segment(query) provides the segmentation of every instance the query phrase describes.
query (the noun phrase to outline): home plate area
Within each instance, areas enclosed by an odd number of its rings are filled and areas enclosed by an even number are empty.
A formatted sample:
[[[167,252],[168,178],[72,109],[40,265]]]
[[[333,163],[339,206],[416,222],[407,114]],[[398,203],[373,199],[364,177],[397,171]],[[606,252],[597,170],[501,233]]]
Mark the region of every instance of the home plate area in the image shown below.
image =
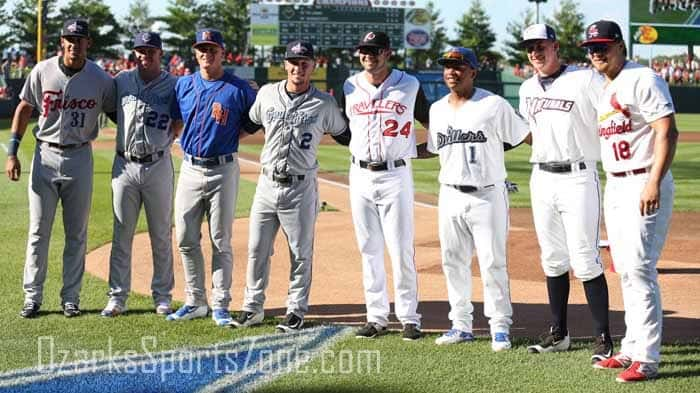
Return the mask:
[[[110,358],[87,362],[83,361],[60,364],[53,363],[25,369],[16,370],[0,374],[0,392],[88,392],[103,393],[113,391],[148,392],[244,392],[285,373],[302,369],[304,365],[329,347],[338,339],[351,331],[349,327],[333,326],[320,326],[293,333],[255,336],[198,348],[186,348],[168,351]]]

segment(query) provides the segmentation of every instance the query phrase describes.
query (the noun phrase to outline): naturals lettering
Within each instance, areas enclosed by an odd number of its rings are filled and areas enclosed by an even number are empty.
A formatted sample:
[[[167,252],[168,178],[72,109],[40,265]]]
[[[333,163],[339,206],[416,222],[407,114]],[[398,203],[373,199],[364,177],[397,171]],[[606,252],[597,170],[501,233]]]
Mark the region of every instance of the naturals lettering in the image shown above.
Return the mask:
[[[50,91],[48,90],[43,93],[42,108],[42,116],[46,118],[50,112],[59,110],[60,109],[93,109],[97,104],[96,100],[92,99],[79,99],[73,98],[69,100],[64,100],[62,90],[56,91]]]
[[[526,102],[528,109],[529,115],[534,117],[538,113],[542,111],[551,110],[566,112],[570,112],[574,105],[574,101],[561,99],[540,97],[527,97]]]

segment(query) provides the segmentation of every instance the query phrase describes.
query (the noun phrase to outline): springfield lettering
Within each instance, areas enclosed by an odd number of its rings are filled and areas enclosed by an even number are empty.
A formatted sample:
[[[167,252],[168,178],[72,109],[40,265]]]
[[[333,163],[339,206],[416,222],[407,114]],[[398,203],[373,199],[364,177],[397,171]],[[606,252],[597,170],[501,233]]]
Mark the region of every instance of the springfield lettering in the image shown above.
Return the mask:
[[[354,105],[351,107],[355,115],[371,115],[379,113],[395,113],[399,115],[403,114],[408,107],[399,102],[391,100],[373,100],[370,102],[361,102]]]
[[[553,98],[533,97],[527,97],[526,102],[528,110],[530,116],[534,116],[541,111],[554,110],[558,111],[569,112],[573,109],[574,101]]]
[[[50,112],[59,110],[60,109],[64,110],[69,109],[91,109],[95,107],[97,103],[95,99],[79,99],[73,98],[69,100],[63,100],[63,91],[52,91],[46,90],[43,95],[42,106],[42,116],[46,118]]]
[[[623,120],[621,124],[616,123],[615,121],[611,121],[607,127],[599,127],[599,136],[608,139],[613,135],[626,133],[628,132],[632,132],[632,120]]]

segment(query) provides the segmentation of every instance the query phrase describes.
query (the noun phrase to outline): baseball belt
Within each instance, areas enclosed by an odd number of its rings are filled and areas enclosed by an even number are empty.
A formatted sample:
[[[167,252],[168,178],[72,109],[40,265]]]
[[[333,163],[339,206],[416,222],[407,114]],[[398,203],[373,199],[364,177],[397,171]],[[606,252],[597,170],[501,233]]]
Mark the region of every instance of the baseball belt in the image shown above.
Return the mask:
[[[62,150],[67,150],[79,148],[84,146],[89,143],[89,141],[73,144],[62,144],[45,141],[38,139],[39,142],[48,146],[52,148],[54,148]]]
[[[264,167],[261,172],[266,176],[270,177],[274,181],[283,184],[290,184],[295,181],[303,181],[306,177],[306,175],[298,175],[283,173],[279,173],[275,171],[271,172]]]
[[[186,161],[194,165],[206,167],[214,167],[232,162],[236,157],[236,153],[232,153],[213,157],[198,157],[187,154],[184,155]]]
[[[384,171],[389,169],[389,161],[375,162],[370,162],[357,159],[352,155],[352,163],[356,164],[363,169],[367,169],[371,171]],[[406,165],[405,160],[401,159],[393,161],[393,167],[396,168],[401,167]]]
[[[470,193],[485,189],[494,187],[494,184],[487,185],[482,187],[478,187],[469,185],[453,185],[449,184],[451,185],[446,185],[448,186],[458,190],[461,192],[466,193]]]
[[[576,164],[581,171],[587,168],[584,162],[579,162],[578,164],[564,163],[539,163],[537,164],[540,170],[541,170],[553,173],[567,173],[571,172]]]
[[[129,161],[140,163],[150,163],[155,161],[161,158],[165,154],[164,151],[161,151],[146,155],[147,156],[137,157],[129,153],[118,151],[117,150],[117,154],[123,158]]]
[[[650,171],[648,168],[637,168],[639,169],[634,169],[629,171],[615,172],[610,172],[610,176],[611,175],[615,177],[621,177],[632,176],[646,173]]]

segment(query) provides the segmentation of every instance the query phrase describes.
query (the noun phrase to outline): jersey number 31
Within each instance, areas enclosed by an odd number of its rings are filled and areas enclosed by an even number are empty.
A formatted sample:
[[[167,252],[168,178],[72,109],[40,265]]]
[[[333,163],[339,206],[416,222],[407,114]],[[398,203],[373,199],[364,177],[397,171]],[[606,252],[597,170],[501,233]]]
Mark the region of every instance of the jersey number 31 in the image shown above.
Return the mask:
[[[410,134],[412,122],[407,122],[399,129],[399,124],[396,120],[390,119],[385,121],[387,128],[383,130],[383,136],[394,137],[401,135],[407,138]]]

